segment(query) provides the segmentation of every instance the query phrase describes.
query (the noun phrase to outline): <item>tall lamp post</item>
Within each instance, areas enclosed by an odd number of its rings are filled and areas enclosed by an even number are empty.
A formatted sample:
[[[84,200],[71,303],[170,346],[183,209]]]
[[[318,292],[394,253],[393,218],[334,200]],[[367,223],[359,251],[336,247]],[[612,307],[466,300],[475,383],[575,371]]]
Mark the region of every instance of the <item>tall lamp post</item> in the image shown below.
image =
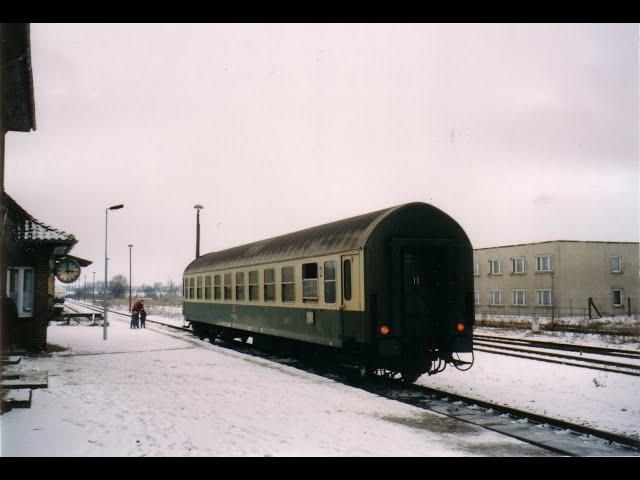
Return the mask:
[[[107,243],[108,221],[108,214],[109,210],[115,210],[123,208],[125,206],[122,204],[109,207],[105,210],[105,273],[104,290],[104,294],[103,323],[103,340],[107,340],[107,325],[108,321],[107,314],[107,277],[108,279],[107,270],[108,261],[107,252]]]
[[[135,245],[130,244],[128,246],[130,251],[130,255],[129,282],[129,312],[131,312],[132,304],[132,247]]]
[[[200,249],[200,225],[199,218],[200,210],[204,208],[201,204],[198,204],[194,205],[194,209],[196,209],[197,213],[197,221],[196,242],[196,258],[199,258],[200,254],[199,255]]]

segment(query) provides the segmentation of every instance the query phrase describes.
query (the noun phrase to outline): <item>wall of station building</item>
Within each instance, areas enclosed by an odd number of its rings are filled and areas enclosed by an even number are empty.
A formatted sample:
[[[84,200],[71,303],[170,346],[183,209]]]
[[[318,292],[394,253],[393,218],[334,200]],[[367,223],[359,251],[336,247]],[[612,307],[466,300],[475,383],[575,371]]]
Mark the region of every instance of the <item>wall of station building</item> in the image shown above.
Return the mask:
[[[12,334],[12,342],[15,348],[30,351],[45,351],[47,343],[47,327],[50,319],[54,290],[53,261],[51,257],[51,252],[47,250],[19,254],[7,267],[26,267],[33,268],[34,273],[33,284],[33,299],[31,315],[20,316],[15,323]]]

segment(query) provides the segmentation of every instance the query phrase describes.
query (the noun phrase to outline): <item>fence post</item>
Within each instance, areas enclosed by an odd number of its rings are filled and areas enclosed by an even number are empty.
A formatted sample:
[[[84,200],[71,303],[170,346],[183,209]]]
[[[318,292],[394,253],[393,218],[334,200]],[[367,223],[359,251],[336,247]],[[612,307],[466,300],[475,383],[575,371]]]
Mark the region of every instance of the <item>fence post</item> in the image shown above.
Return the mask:
[[[592,318],[592,311],[591,307],[592,303],[592,297],[590,297],[588,298],[588,302],[589,320],[593,319]]]

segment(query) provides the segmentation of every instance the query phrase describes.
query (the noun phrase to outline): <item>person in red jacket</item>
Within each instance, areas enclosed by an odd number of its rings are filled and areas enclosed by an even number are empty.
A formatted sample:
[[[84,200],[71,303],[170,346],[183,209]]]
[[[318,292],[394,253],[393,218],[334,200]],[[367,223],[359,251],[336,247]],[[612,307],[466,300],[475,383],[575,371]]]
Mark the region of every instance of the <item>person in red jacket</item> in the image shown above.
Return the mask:
[[[131,328],[139,328],[139,323],[140,313],[144,311],[144,301],[139,299],[134,303],[131,312]],[[146,311],[145,314],[146,317]]]

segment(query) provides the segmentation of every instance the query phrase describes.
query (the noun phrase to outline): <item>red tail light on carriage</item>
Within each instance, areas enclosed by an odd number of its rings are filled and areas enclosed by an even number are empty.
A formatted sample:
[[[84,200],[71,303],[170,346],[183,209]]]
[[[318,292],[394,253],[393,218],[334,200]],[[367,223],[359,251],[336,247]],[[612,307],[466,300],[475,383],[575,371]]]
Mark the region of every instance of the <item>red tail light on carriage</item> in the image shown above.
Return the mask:
[[[390,333],[390,329],[388,326],[384,325],[380,327],[380,333],[383,335],[387,335]]]
[[[459,322],[456,325],[456,330],[458,333],[462,333],[464,331],[465,327],[465,325],[463,323]]]

